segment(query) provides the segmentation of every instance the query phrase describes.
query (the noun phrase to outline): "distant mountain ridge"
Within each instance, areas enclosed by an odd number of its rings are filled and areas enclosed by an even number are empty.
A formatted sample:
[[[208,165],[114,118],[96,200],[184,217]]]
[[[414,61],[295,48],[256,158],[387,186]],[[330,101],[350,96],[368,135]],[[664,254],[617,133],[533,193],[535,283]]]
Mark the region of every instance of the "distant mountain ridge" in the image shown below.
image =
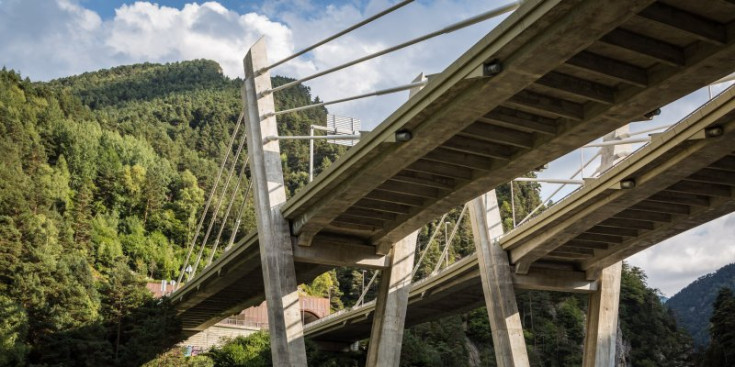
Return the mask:
[[[222,69],[217,62],[209,60],[194,60],[162,64],[146,63],[120,66],[53,80],[47,84],[54,87],[67,88],[81,99],[82,103],[93,109],[97,109],[108,106],[117,106],[136,101],[149,101],[158,97],[195,91],[216,91],[239,86],[240,80],[230,80],[222,75]]]
[[[725,266],[714,272],[703,276],[696,280],[680,291],[665,303],[672,310],[680,325],[686,329],[692,336],[696,345],[701,346],[706,346],[709,342],[709,325],[715,299],[720,288],[725,287],[735,290],[735,263]]]

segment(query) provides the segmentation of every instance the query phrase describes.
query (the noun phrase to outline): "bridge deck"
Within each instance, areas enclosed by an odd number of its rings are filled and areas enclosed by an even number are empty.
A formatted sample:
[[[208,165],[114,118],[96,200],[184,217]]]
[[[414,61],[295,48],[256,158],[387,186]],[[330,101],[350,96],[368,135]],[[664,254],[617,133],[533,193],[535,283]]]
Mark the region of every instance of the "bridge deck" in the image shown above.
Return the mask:
[[[724,76],[735,68],[735,3],[714,0],[705,7],[683,0],[621,0],[612,2],[600,0],[529,0],[427,85],[333,165],[284,205],[283,212],[300,244],[316,247],[358,244],[385,254],[391,244],[448,210],[563,155],[580,146]],[[200,329],[264,298],[257,240],[254,234],[174,294],[187,329]],[[299,282],[311,279],[325,268],[297,262]],[[484,76],[484,64],[495,60],[503,64],[503,71],[495,76]],[[391,142],[397,131],[410,131],[414,139],[401,143]],[[569,262],[569,258],[551,258],[561,252],[555,248],[542,256],[546,260]]]
[[[732,88],[666,132],[655,137],[653,141],[630,157],[523,226],[514,229],[500,240],[501,247],[520,249],[527,245],[536,247],[523,253],[533,254],[540,251],[539,259],[527,276],[515,275],[515,287],[554,290],[554,279],[565,279],[567,286],[578,284],[577,293],[593,290],[585,286],[586,271],[611,264],[668,238],[715,218],[735,211],[735,159],[733,143],[735,139],[735,88]],[[467,311],[484,304],[477,257],[473,255],[454,263],[436,275],[422,280],[412,285],[407,313],[406,327]],[[347,343],[369,337],[374,305],[373,301],[352,310],[336,314],[305,326],[305,333],[315,340]],[[569,243],[581,233],[598,233],[597,225],[609,221],[618,224],[617,220],[630,221],[631,225],[613,226],[615,236],[622,236],[624,241],[590,241],[595,247],[576,247]],[[724,128],[724,134],[720,137],[701,139],[703,130],[715,126]],[[624,179],[636,178],[638,182],[635,188],[624,190],[609,188]],[[650,218],[628,218],[623,215],[633,211],[640,211],[642,216],[652,213],[667,220],[655,221]],[[510,250],[511,258],[517,257],[520,250]],[[585,248],[587,256],[577,256]]]
[[[257,234],[254,232],[242,239],[229,251],[215,261],[200,274],[172,295],[172,299],[181,317],[184,334],[189,335],[201,331],[227,317],[238,313],[246,308],[259,305],[265,299],[259,246]],[[328,270],[328,267],[304,263],[296,263],[297,282],[301,283],[310,281],[320,274]]]
[[[653,1],[649,0],[587,1],[528,1],[394,113],[325,172],[288,202],[283,209],[301,243],[308,245],[318,236],[328,239],[340,236],[369,245],[377,245],[382,253],[388,246],[446,211],[566,153],[631,121],[639,120],[652,111],[729,73],[735,56],[735,4],[713,0],[705,7],[678,0]],[[482,76],[483,65],[497,59],[505,70],[494,76]],[[411,131],[414,139],[403,143],[390,143],[396,131]]]
[[[717,98],[701,108],[670,130],[652,137],[652,142],[596,180],[589,182],[565,200],[510,234],[502,241],[502,247],[510,253],[511,263],[526,269],[533,263],[566,264],[589,273],[590,279],[595,279],[600,269],[626,258],[664,239],[733,211],[735,207],[734,193],[735,177],[735,89],[731,88]],[[620,183],[627,180],[635,183],[635,189],[620,189]],[[717,133],[716,129],[722,129],[722,135],[714,138],[705,135]]]

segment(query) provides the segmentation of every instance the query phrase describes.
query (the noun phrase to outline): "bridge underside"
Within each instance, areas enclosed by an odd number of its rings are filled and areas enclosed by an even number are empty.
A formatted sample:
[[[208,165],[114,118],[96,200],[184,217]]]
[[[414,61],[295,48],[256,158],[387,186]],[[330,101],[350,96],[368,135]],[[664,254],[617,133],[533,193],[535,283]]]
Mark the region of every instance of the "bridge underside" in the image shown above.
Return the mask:
[[[381,253],[409,233],[454,207],[554,159],[629,122],[644,119],[654,110],[731,72],[735,55],[735,4],[723,1],[711,1],[705,8],[684,0],[659,1],[529,1],[437,77],[312,183],[288,202],[283,211],[302,245],[308,245],[318,236],[344,237],[350,240],[376,246]],[[410,131],[414,139],[401,143],[390,142],[396,131]],[[503,70],[495,76],[484,71],[484,65],[502,63]]]
[[[735,70],[735,4],[729,1],[713,0],[703,7],[686,0],[629,0],[621,1],[581,0],[529,0],[412,98],[322,174],[284,205],[283,214],[290,222],[297,249],[368,248],[370,253],[387,253],[392,244],[447,211],[567,153],[631,121],[644,119],[648,113],[724,76]],[[601,211],[589,227],[568,225],[566,241],[553,240],[539,244],[539,251],[521,241],[506,245],[520,274],[529,271],[531,264],[557,263],[592,275],[603,265],[697,224],[696,218],[714,217],[730,210],[723,182],[710,182],[711,169],[732,159],[723,155],[702,167],[668,186],[631,198],[625,193],[616,203],[637,203],[633,209]],[[173,295],[187,331],[198,331],[265,298],[257,237],[251,234]],[[327,269],[316,255],[296,263],[297,282],[306,282]],[[409,130],[414,138],[405,142],[395,142],[396,132]],[[486,70],[485,65],[502,64],[503,71],[495,75]],[[408,324],[422,320],[420,311],[409,311]],[[654,161],[629,174],[631,178],[657,165]],[[585,198],[598,200],[608,194],[596,193]],[[623,225],[631,222],[640,223],[639,228]],[[478,303],[482,298],[481,287],[477,287]],[[672,212],[658,213],[666,207]],[[634,242],[639,236],[647,241]]]
[[[474,309],[483,305],[483,295],[476,257],[472,256],[452,265],[450,269],[443,271],[438,276],[413,284],[409,297],[409,303],[406,315],[406,328],[429,321],[452,314],[457,314]],[[313,340],[338,347],[343,347],[355,341],[369,338],[375,306],[375,301],[371,301],[362,306],[341,314],[337,314],[305,326],[305,334]]]
[[[451,265],[436,275],[422,280],[413,284],[409,296],[409,303],[406,315],[406,328],[450,316],[464,313],[484,305],[483,293],[476,254],[472,255]],[[311,339],[329,346],[343,347],[355,341],[369,338],[375,302],[371,301],[347,311],[330,316],[305,326],[305,334]],[[515,288],[522,289],[565,291],[579,293],[590,293],[596,289],[596,284],[585,280],[584,273],[545,269],[540,271],[536,269],[532,274],[514,277]]]
[[[524,225],[515,229],[500,239],[500,246],[508,250],[516,272],[514,282],[516,288],[553,290],[589,293],[597,289],[595,281],[600,270],[666,239],[735,210],[735,154],[732,143],[735,139],[735,89],[731,88],[666,132],[655,136],[650,144],[551,208]],[[412,284],[406,321],[407,327],[466,311],[484,305],[477,256],[473,255],[459,261],[436,275]],[[315,340],[331,343],[348,343],[369,337],[374,303],[369,303],[361,307],[323,319],[306,326],[305,333]],[[619,189],[619,183],[632,179],[637,185],[627,189]],[[533,255],[537,259],[530,268],[520,269]]]
[[[524,273],[532,266],[564,266],[588,273],[588,279],[596,279],[601,269],[622,260],[667,238],[731,212],[735,209],[735,152],[732,144],[735,140],[735,93],[732,87],[668,131],[652,136],[652,142],[596,180],[587,183],[579,190],[538,217],[512,232],[501,241],[501,246],[509,252],[511,264],[515,264],[519,273]],[[635,185],[626,190],[625,185]]]
[[[249,307],[261,304],[265,299],[260,254],[257,237],[257,233],[251,233],[216,261],[199,276],[173,295],[173,299],[182,321],[182,327],[186,336],[191,335],[203,330],[227,317],[236,314]],[[296,263],[297,279],[298,283],[309,282],[319,275],[330,269],[330,267],[306,263]]]

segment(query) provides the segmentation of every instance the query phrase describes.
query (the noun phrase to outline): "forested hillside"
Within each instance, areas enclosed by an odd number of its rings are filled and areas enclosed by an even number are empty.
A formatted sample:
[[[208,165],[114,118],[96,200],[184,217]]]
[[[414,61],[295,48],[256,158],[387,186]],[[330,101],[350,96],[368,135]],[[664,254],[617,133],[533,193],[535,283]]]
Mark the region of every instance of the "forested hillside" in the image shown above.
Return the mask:
[[[146,279],[176,279],[222,157],[241,110],[239,90],[242,81],[224,78],[217,63],[202,60],[162,65],[146,64],[119,67],[43,83],[33,83],[14,71],[0,71],[0,365],[139,366],[178,339],[178,323],[166,302],[153,301],[142,285]],[[690,343],[658,300],[658,293],[647,287],[641,270],[624,268],[621,310],[624,358],[630,366],[687,366]],[[518,292],[517,297],[533,366],[575,366],[581,363],[587,297],[551,292]],[[495,366],[487,314],[482,308],[469,313],[418,326],[406,332],[402,358],[403,366]],[[242,365],[268,365],[267,337],[260,335],[213,351],[210,357],[185,360],[174,351],[150,364],[160,366],[190,364],[222,366],[239,357]],[[334,310],[354,305],[372,272],[346,268],[334,270],[301,287],[304,293],[331,297]],[[308,143],[283,141],[282,157],[289,196],[306,184],[308,177]],[[327,110],[320,108],[278,117],[280,134],[306,135],[310,124],[323,124]],[[539,186],[534,183],[517,183],[515,200],[518,219],[539,204]],[[303,86],[276,93],[276,105],[279,110],[319,101]],[[316,352],[310,343],[312,365],[358,365],[364,362],[364,352],[336,355]],[[465,219],[450,250],[449,263],[474,252],[470,226]],[[317,141],[316,173],[332,163],[345,149]],[[505,227],[512,227],[509,188],[506,184],[497,189]],[[416,277],[430,273],[442,252],[434,242]],[[246,234],[256,226],[251,209],[245,213],[238,233]],[[438,222],[423,227],[420,237],[424,247]],[[228,238],[234,229],[234,215],[224,224],[223,237]],[[449,223],[457,222],[461,207],[449,214]],[[292,79],[273,77],[274,86]],[[237,193],[236,205],[248,199]]]
[[[177,337],[176,323],[166,306],[153,303],[141,282],[147,279],[169,279],[176,278],[197,220],[241,109],[239,90],[241,82],[223,77],[217,64],[208,60],[162,65],[147,64],[114,68],[46,83],[33,83],[13,71],[0,71],[0,321],[0,365],[49,364],[72,365],[139,365]],[[307,145],[283,144],[290,193],[306,183]],[[326,110],[318,109],[281,118],[282,133],[306,134],[309,124],[323,121]],[[308,89],[301,86],[279,94],[279,109],[312,102]],[[317,171],[335,159],[337,148],[318,143]],[[253,212],[247,212],[242,222],[241,234],[254,229]],[[229,237],[234,220],[231,215],[224,232]],[[285,78],[273,78],[276,84],[285,82]]]
[[[701,277],[684,288],[666,302],[667,306],[672,309],[677,319],[684,328],[690,332],[693,337],[696,344],[701,347],[709,344],[710,336],[710,319],[712,315],[713,307],[719,290],[724,287],[735,291],[735,263],[727,265],[712,273]]]

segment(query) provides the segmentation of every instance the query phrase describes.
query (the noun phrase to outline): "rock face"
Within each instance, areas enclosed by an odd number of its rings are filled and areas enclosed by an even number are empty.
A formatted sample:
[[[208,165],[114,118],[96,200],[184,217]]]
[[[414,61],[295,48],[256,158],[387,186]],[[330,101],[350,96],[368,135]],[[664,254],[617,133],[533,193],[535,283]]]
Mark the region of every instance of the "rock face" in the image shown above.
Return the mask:
[[[480,355],[479,349],[477,347],[469,338],[465,336],[465,343],[467,347],[468,353],[468,361],[470,367],[479,367],[482,365],[482,361]]]
[[[631,347],[629,343],[624,340],[622,331],[619,324],[618,324],[616,340],[616,367],[625,367],[629,366],[629,356]]]

